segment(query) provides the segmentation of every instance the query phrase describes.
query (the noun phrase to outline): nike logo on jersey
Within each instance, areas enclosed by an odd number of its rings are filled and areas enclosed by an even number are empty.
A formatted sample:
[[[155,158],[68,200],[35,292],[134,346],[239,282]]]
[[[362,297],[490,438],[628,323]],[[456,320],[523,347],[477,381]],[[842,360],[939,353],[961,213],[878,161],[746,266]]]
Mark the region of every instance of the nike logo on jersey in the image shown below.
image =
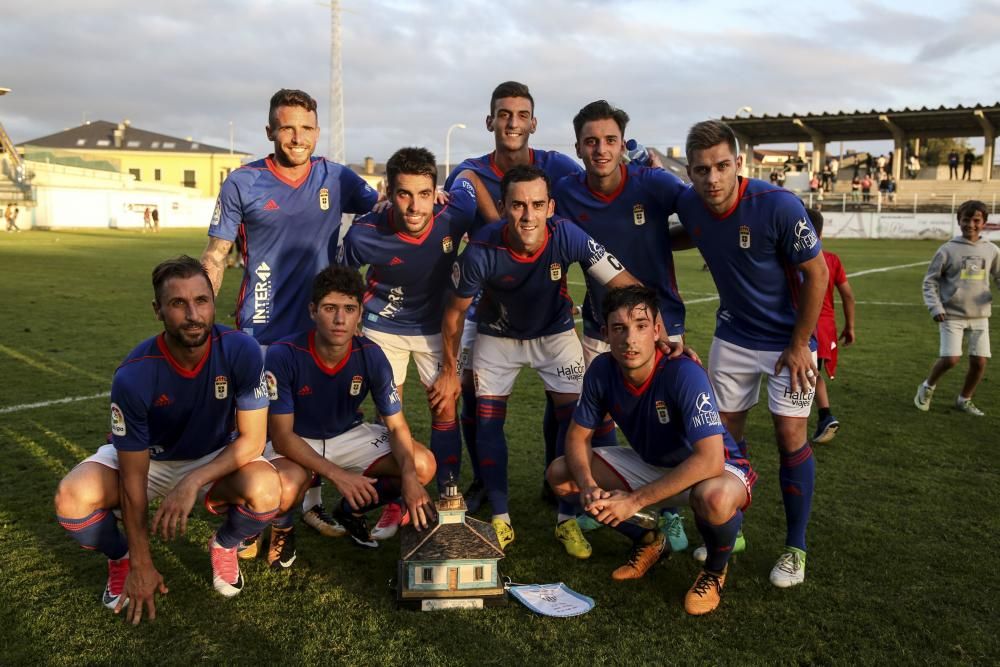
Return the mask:
[[[269,199],[265,205],[264,204],[263,210],[278,210],[279,208],[278,204],[272,199]]]
[[[313,393],[309,385],[305,385],[298,390],[297,395],[302,396],[308,396]]]
[[[165,394],[161,394],[154,403],[155,406],[160,407],[166,407],[172,404],[173,400],[169,396]]]

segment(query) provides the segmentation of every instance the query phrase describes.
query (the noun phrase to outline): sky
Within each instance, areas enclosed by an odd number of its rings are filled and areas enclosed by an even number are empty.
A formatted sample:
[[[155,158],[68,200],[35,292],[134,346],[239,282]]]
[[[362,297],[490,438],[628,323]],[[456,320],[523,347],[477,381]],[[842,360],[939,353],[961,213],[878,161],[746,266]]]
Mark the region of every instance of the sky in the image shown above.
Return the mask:
[[[670,0],[509,0],[505,2],[388,0],[342,0],[342,48],[346,158],[352,163],[371,155],[381,162],[400,146],[426,146],[445,162],[445,136],[451,124],[466,124],[451,134],[451,163],[492,150],[492,138],[485,128],[491,91],[502,80],[526,82],[535,97],[538,128],[531,145],[573,153],[572,117],[585,103],[603,98],[626,110],[632,119],[626,134],[656,148],[682,145],[688,127],[705,118],[735,115],[741,107],[751,106],[754,115],[993,104],[1000,102],[1000,3],[995,0],[846,0],[821,3]],[[167,2],[110,0],[21,2],[0,21],[0,85],[13,91],[0,98],[0,119],[15,143],[58,132],[88,120],[131,121],[133,126],[228,148],[231,122],[237,150],[257,155],[272,152],[264,132],[270,95],[281,87],[305,89],[318,100],[321,131],[329,124],[331,19],[329,5],[315,0],[171,0]],[[318,153],[327,153],[328,139],[321,135]]]

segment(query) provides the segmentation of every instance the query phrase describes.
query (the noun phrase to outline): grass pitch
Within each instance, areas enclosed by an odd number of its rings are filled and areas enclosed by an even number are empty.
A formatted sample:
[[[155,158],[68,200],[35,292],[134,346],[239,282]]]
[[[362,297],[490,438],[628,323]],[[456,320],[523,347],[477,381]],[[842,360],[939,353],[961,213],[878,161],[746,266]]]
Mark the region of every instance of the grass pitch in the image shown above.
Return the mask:
[[[992,458],[1000,412],[997,369],[991,366],[975,400],[989,415],[978,420],[950,408],[965,370],[955,369],[941,381],[930,414],[912,407],[914,390],[937,354],[938,334],[920,299],[920,279],[938,241],[828,241],[851,273],[920,262],[918,266],[855,276],[851,281],[858,299],[858,344],[841,353],[839,376],[830,385],[834,411],[844,426],[833,443],[815,446],[818,468],[806,584],[790,590],[775,590],[766,579],[783,542],[784,517],[777,481],[777,458],[765,401],[752,413],[748,433],[753,463],[761,476],[745,526],[749,550],[733,559],[721,608],[706,618],[687,618],[681,602],[698,569],[686,554],[676,554],[638,582],[614,583],[608,575],[628,555],[625,540],[609,529],[590,534],[595,555],[583,563],[568,558],[552,537],[554,514],[540,499],[542,387],[531,371],[522,372],[511,401],[507,429],[511,450],[512,514],[518,538],[502,562],[503,573],[518,583],[564,582],[597,602],[591,613],[572,619],[537,618],[514,601],[504,608],[473,612],[397,612],[389,588],[399,550],[395,539],[373,553],[299,529],[298,560],[290,571],[273,575],[262,560],[243,565],[247,587],[236,599],[225,600],[212,591],[205,543],[217,521],[197,511],[187,536],[168,544],[153,539],[154,560],[171,590],[158,604],[158,619],[133,629],[98,604],[106,575],[104,558],[77,548],[54,522],[51,500],[58,479],[105,440],[109,428],[106,397],[10,411],[5,408],[107,392],[114,368],[138,341],[161,330],[151,311],[150,270],[158,260],[184,252],[198,257],[206,239],[202,231],[166,231],[157,236],[121,231],[63,231],[0,235],[0,447],[5,459],[0,481],[0,664],[180,664],[184,663],[523,664],[997,663],[1000,659],[996,537],[1000,476]],[[678,254],[678,282],[688,302],[689,342],[706,357],[714,323],[714,287],[696,252]],[[416,437],[426,442],[430,425],[412,376],[406,409]],[[227,272],[217,319],[228,324],[240,275]],[[687,510],[687,531],[694,546],[700,542]],[[577,299],[583,294],[577,270],[570,276]]]

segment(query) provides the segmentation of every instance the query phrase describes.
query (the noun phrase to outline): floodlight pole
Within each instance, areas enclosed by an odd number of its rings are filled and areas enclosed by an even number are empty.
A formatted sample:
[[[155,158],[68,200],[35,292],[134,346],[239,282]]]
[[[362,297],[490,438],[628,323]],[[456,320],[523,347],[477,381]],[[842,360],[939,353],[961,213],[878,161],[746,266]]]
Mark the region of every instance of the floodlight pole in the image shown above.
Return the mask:
[[[450,174],[450,139],[452,131],[456,129],[466,129],[466,125],[461,123],[451,124],[446,134],[445,159],[445,178]]]

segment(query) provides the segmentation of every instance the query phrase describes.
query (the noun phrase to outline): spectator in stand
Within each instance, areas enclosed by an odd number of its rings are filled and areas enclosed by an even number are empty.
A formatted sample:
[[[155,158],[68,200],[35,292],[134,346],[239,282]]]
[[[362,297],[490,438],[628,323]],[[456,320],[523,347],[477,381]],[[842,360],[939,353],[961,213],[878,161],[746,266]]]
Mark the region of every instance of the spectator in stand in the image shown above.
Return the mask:
[[[908,167],[908,173],[911,179],[916,179],[919,173],[920,169],[920,162],[918,157],[915,153],[910,155]]]
[[[958,179],[958,170],[959,156],[957,150],[953,150],[948,153],[949,180]]]
[[[820,174],[822,191],[827,192],[831,191],[832,173],[830,163],[826,162],[823,167]]]
[[[810,192],[816,193],[820,191],[820,180],[814,173],[809,180]]]
[[[963,169],[962,180],[971,180],[972,167],[975,160],[975,156],[972,149],[968,149],[964,155],[963,160]]]
[[[831,174],[831,186],[830,190],[833,191],[835,189],[838,178],[838,174],[840,163],[838,158],[834,157],[830,161],[829,165]]]
[[[878,171],[881,172],[885,170],[887,163],[887,159],[885,155],[880,155],[876,161],[876,166]]]
[[[870,195],[872,184],[872,179],[870,174],[866,173],[861,181],[861,187],[863,198],[863,202],[866,203],[870,202],[871,195]]]
[[[861,179],[857,172],[856,172],[852,179],[851,184],[851,201],[856,203],[861,201]]]
[[[770,174],[769,180],[772,185],[777,185],[778,181],[778,171],[776,170],[772,170]]]
[[[887,180],[886,191],[890,203],[895,203],[896,182],[893,176],[890,173]]]

